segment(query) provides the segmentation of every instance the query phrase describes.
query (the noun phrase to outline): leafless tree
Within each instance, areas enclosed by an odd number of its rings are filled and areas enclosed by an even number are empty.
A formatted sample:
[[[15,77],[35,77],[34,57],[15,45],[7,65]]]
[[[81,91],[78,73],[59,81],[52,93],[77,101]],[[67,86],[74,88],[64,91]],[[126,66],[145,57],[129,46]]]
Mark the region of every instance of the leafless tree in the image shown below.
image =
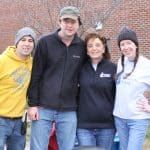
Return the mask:
[[[80,35],[81,35],[88,29],[92,27],[94,28],[96,27],[100,27],[97,25],[105,24],[106,21],[109,17],[115,10],[123,0],[111,0],[109,4],[105,6],[105,9],[99,9],[94,7],[90,7],[87,3],[87,0],[59,0],[55,1],[51,0],[30,0],[32,1],[24,0],[20,1],[18,0],[14,0],[20,2],[16,3],[19,12],[17,16],[15,17],[19,20],[20,19],[24,21],[24,25],[30,26],[36,30],[40,35],[42,34],[46,34],[47,32],[52,31],[58,28],[58,24],[59,18],[58,19],[59,14],[58,13],[62,7],[69,5],[75,6],[79,8],[81,12],[81,17],[83,24],[80,30]],[[96,0],[94,1],[97,2],[97,5],[101,5],[100,1]]]

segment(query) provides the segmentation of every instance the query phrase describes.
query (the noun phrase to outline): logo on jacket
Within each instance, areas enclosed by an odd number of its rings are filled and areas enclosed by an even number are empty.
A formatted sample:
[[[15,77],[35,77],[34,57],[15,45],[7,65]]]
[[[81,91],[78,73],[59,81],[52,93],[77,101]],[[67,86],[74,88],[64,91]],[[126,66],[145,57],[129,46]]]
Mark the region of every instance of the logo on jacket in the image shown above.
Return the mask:
[[[102,72],[101,72],[100,76],[101,78],[106,77],[111,77],[111,74],[106,74]]]
[[[78,55],[73,55],[73,58],[80,58],[80,56]]]

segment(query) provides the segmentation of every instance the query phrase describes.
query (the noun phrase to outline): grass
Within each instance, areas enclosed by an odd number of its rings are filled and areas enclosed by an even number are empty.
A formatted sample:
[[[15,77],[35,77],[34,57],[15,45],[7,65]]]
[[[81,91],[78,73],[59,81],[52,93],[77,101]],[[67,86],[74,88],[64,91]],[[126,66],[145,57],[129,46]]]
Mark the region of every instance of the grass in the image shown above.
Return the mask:
[[[148,130],[144,144],[144,150],[150,150],[150,124]]]
[[[27,142],[29,142],[30,138],[30,132],[31,126],[31,122],[28,122],[27,128],[27,132],[26,137]]]
[[[146,137],[149,142],[150,142],[150,124],[148,130]]]

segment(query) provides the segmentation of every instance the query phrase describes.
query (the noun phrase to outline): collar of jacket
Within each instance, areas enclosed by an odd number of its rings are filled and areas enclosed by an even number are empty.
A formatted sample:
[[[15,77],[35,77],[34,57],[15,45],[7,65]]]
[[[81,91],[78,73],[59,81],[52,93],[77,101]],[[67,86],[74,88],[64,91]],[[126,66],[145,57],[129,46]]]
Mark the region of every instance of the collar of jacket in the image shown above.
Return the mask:
[[[102,64],[108,60],[104,58],[102,58],[102,60],[96,65],[98,66]],[[89,56],[88,57],[88,63],[92,64],[92,62]]]
[[[78,35],[77,32],[74,36],[73,40],[72,40],[71,44],[75,44],[81,42],[81,40]],[[62,41],[59,35],[58,36],[58,32],[62,29],[59,28],[59,30],[58,28],[54,34],[57,39],[61,41]]]

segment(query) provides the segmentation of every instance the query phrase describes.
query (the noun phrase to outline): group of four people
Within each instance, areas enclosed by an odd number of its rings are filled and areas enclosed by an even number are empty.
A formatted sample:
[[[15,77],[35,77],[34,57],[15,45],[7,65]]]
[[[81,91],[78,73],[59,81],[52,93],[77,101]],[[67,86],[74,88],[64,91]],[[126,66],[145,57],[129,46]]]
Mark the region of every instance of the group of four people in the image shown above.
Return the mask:
[[[141,150],[149,123],[150,111],[147,97],[143,96],[150,87],[150,61],[139,54],[139,43],[135,32],[128,27],[124,27],[119,34],[118,39],[118,44],[121,54],[121,58],[116,66],[110,59],[110,53],[107,44],[107,39],[94,32],[87,34],[84,41],[78,37],[77,32],[79,28],[82,24],[79,11],[76,7],[68,6],[61,9],[59,21],[60,28],[56,32],[45,36],[40,39],[35,47],[36,41],[36,37],[35,33],[32,29],[27,27],[19,30],[16,36],[15,46],[8,48],[0,57],[0,146],[0,150],[4,149],[5,143],[8,150],[19,150],[24,149],[25,143],[25,135],[21,134],[21,120],[25,106],[26,94],[28,98],[28,116],[32,120],[30,150],[47,150],[49,141],[50,133],[55,121],[56,129],[56,135],[59,150],[72,150],[74,146],[76,135],[80,146],[95,146],[107,150],[111,150],[116,130],[116,128],[120,139],[120,146],[121,150]],[[32,61],[30,56],[31,52],[35,48],[32,71],[31,72]]]

